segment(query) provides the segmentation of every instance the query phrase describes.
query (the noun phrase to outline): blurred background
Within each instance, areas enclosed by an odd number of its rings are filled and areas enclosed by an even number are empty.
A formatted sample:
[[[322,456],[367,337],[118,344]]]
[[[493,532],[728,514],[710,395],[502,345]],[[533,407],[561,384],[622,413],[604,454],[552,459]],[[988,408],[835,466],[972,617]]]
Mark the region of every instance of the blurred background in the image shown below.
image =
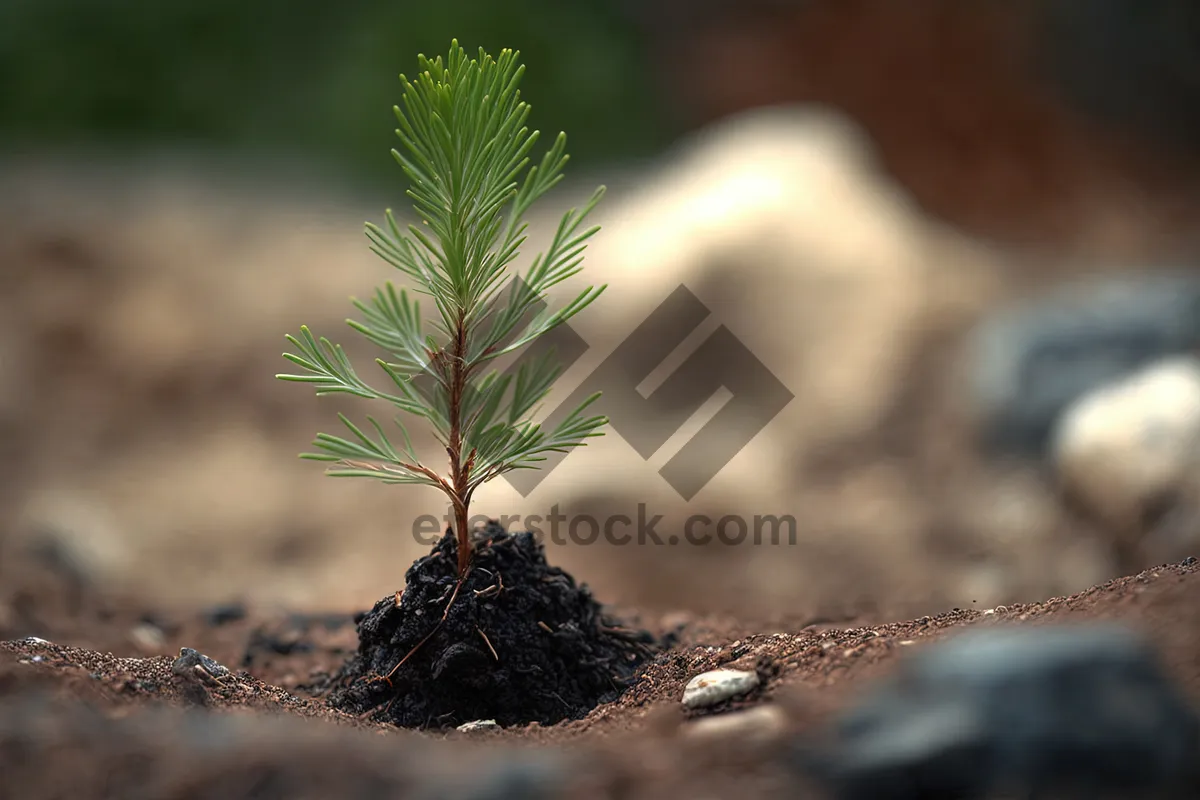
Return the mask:
[[[427,548],[412,538],[414,520],[445,505],[421,490],[330,479],[296,455],[354,405],[278,381],[286,335],[305,323],[365,360],[374,356],[344,325],[350,299],[394,276],[368,249],[362,223],[405,208],[403,176],[390,157],[400,74],[450,45],[521,50],[532,127],[569,133],[570,179],[536,211],[528,259],[564,212],[602,182],[609,187],[582,280],[611,288],[574,326],[588,346],[549,401],[565,398],[679,285],[686,287],[795,397],[702,491],[685,502],[659,474],[687,432],[646,459],[615,432],[567,459],[526,498],[499,480],[475,503],[478,514],[635,513],[644,503],[666,537],[691,513],[794,516],[796,543],[694,547],[548,545],[549,556],[614,604],[766,617],[859,614],[887,618],[1045,598],[1199,551],[1200,279],[1195,270],[1200,206],[1200,8],[1168,0],[549,0],[325,3],[8,0],[0,8],[0,627],[38,611],[27,576],[56,569],[80,584],[189,607],[234,600],[298,609],[362,609],[401,586],[406,567]],[[700,373],[691,432],[715,413]]]

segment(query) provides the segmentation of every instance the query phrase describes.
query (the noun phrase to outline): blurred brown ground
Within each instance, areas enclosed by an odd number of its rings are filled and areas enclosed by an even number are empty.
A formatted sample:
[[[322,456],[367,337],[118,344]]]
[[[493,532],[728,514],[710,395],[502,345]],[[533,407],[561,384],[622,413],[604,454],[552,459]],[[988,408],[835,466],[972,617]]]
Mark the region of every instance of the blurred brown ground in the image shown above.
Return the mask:
[[[896,3],[886,0],[753,0],[747,2],[655,0],[639,5],[658,58],[658,76],[669,102],[691,124],[702,124],[748,108],[781,103],[825,103],[847,112],[871,132],[887,168],[929,211],[984,236],[1036,246],[1102,248],[1107,252],[1142,253],[1149,247],[1171,250],[1196,222],[1196,163],[1151,145],[1124,126],[1105,124],[1062,101],[1070,95],[1046,75],[1048,51],[1057,46],[1043,16],[1051,4],[1038,0],[963,2],[935,0]]]

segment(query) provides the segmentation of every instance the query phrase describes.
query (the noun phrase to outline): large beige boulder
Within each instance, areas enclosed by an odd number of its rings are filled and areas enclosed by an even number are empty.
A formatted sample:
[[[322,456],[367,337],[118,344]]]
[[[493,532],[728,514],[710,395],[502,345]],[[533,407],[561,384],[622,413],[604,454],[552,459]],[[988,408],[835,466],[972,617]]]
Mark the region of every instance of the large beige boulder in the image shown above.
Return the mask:
[[[638,393],[650,396],[655,382],[677,385],[672,402],[644,403],[616,392],[606,410],[615,422],[609,433],[644,441],[643,429],[681,430],[647,460],[628,445],[608,447],[606,460],[593,448],[569,456],[537,487],[538,504],[565,497],[624,494],[629,483],[638,499],[678,506],[682,498],[656,473],[707,421],[692,419],[688,430],[678,422],[692,414],[710,418],[714,404],[699,408],[717,390],[716,405],[781,393],[794,396],[686,507],[760,508],[765,496],[773,513],[791,510],[798,474],[809,459],[867,434],[890,409],[907,382],[911,357],[922,338],[973,312],[993,291],[990,252],[925,216],[878,166],[865,134],[842,115],[821,109],[773,109],[742,115],[697,136],[637,185],[612,192],[595,217],[604,228],[589,249],[583,279],[609,284],[605,295],[571,324],[589,346],[550,401],[551,407],[582,387],[615,385],[587,382],[596,368],[624,342],[631,341],[630,363],[659,339],[630,335],[682,286],[711,314],[699,323],[680,314],[664,327],[664,336],[683,343],[657,377],[631,365],[628,383],[646,383]],[[698,483],[713,468],[713,459],[697,457],[693,463],[672,463],[678,477],[693,472]],[[779,383],[752,383],[739,371],[755,360]],[[723,326],[730,335],[724,347],[704,349],[705,341]],[[751,401],[736,422],[758,409]]]
[[[739,116],[699,134],[634,183],[614,186],[593,219],[604,227],[588,248],[584,272],[555,295],[560,302],[588,282],[609,284],[601,299],[571,323],[583,352],[546,402],[549,409],[598,389],[607,392],[598,408],[613,419],[607,435],[556,463],[534,488],[497,481],[478,495],[478,508],[545,516],[551,508],[580,517],[662,517],[656,531],[682,539],[692,515],[706,515],[707,546],[615,544],[617,558],[595,558],[605,543],[584,546],[568,540],[553,557],[615,591],[623,583],[639,587],[638,600],[657,601],[654,591],[705,595],[683,587],[717,580],[725,591],[744,574],[746,584],[731,592],[745,605],[786,585],[822,586],[821,565],[858,560],[861,576],[873,569],[920,558],[924,522],[903,469],[882,463],[876,474],[857,476],[846,489],[813,488],[804,472],[829,454],[869,439],[909,387],[912,358],[939,332],[960,329],[996,292],[992,252],[924,215],[876,163],[870,142],[858,127],[831,110],[770,109]],[[722,409],[752,437],[729,460],[689,447]],[[683,286],[700,304],[698,314],[662,315],[661,306]],[[752,418],[774,395],[786,401],[774,416],[757,423]],[[656,336],[634,333],[646,320],[665,320]],[[773,518],[784,520],[780,544],[772,544]],[[762,365],[758,383],[744,374],[756,361]],[[530,244],[540,247],[549,233],[540,226]],[[728,514],[726,542],[717,537],[719,521]],[[661,343],[670,356],[646,355]],[[847,594],[829,585],[820,594]],[[695,495],[677,488],[702,485]]]

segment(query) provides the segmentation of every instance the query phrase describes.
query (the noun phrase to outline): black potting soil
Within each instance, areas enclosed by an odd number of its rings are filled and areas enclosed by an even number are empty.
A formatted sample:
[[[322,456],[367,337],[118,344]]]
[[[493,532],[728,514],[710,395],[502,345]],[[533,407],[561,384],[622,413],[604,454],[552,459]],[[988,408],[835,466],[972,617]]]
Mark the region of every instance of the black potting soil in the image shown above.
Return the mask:
[[[585,584],[580,586],[568,573],[547,563],[543,547],[531,533],[509,534],[493,523],[485,532],[466,580],[455,594],[457,543],[449,532],[408,570],[403,594],[389,595],[358,619],[359,648],[334,678],[330,702],[336,708],[406,727],[441,728],[489,718],[504,726],[536,721],[544,725],[583,717],[597,705],[616,698],[659,645],[649,632],[627,628],[605,615]]]

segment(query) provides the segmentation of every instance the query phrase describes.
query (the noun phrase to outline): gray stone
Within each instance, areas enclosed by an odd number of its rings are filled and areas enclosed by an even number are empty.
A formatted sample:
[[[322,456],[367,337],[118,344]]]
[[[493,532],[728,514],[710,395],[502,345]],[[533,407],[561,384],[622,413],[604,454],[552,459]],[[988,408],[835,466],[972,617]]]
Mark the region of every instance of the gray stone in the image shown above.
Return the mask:
[[[1063,286],[1039,298],[985,320],[969,338],[966,359],[971,404],[986,443],[993,451],[1024,454],[1043,454],[1053,427],[1065,409],[1080,397],[1160,359],[1200,349],[1200,275],[1182,271],[1167,271],[1136,276],[1081,280]]]
[[[172,664],[173,673],[180,676],[197,677],[206,682],[219,681],[229,676],[230,672],[228,668],[205,655],[191,648],[184,647],[180,649],[180,655]]]
[[[1116,627],[1044,628],[972,631],[918,653],[837,722],[828,741],[797,749],[801,764],[845,800],[895,798],[1031,796],[1058,790],[1082,791],[1088,797],[1131,796],[1131,792],[1176,790],[1199,777],[1191,772],[1200,761],[1200,723],[1182,695],[1168,682],[1148,644],[1129,631]]]

